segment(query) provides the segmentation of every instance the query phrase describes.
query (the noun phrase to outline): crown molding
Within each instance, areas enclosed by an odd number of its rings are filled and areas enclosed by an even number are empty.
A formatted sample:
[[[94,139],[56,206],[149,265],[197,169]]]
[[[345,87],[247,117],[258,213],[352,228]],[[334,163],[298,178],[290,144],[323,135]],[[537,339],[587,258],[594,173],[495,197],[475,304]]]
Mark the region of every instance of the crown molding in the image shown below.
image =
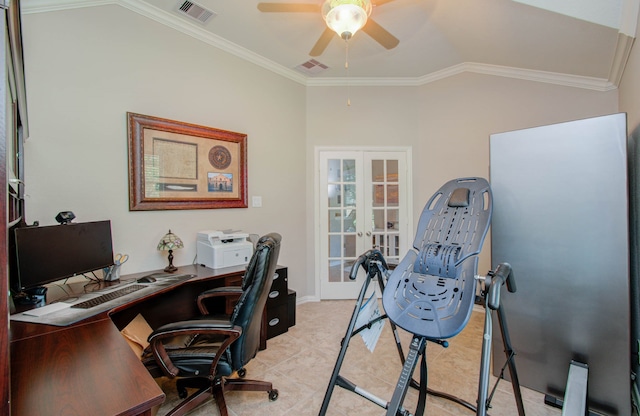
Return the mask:
[[[465,72],[470,72],[512,78],[530,81],[539,82],[577,88],[594,90],[602,92],[612,90],[618,87],[608,80],[603,78],[590,77],[543,71],[532,70],[517,68],[474,63],[464,63]]]
[[[459,64],[419,77],[394,78],[380,77],[346,78],[308,77],[292,69],[284,67],[251,51],[179,18],[170,13],[144,2],[137,0],[23,0],[21,5],[23,14],[38,13],[115,4],[130,10],[231,54],[303,85],[312,87],[325,86],[420,86],[462,73],[469,72],[525,80],[599,91],[608,91],[616,88],[622,75],[634,38],[620,32],[614,60],[608,79],[588,77],[469,62]],[[634,11],[637,18],[640,0],[625,0],[625,10]],[[624,26],[626,32],[635,29],[635,24],[628,19]]]
[[[316,78],[307,80],[307,86],[421,86],[456,75],[464,73],[475,73],[558,85],[600,91],[608,91],[616,88],[616,85],[605,79],[601,78],[588,77],[510,67],[468,62],[455,65],[429,74],[421,77],[412,78]]]
[[[114,0],[21,0],[21,12],[25,14],[47,12],[72,9],[97,6],[118,3]]]
[[[618,86],[620,82],[626,66],[626,64],[630,55],[632,46],[635,39],[620,32],[618,36],[616,47],[612,63],[608,77],[612,84]]]

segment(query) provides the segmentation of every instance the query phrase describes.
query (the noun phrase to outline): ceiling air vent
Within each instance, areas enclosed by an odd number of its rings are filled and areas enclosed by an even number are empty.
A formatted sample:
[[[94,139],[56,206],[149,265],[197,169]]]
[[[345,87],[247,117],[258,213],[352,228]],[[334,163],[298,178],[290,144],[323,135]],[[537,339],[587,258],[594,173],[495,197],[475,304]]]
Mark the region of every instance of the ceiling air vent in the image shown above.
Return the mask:
[[[191,18],[196,20],[203,24],[208,22],[211,18],[217,15],[212,11],[208,10],[201,6],[197,4],[187,0],[181,0],[178,4],[178,11],[182,14],[184,14]]]
[[[308,61],[301,64],[295,68],[300,71],[311,75],[315,75],[327,69],[329,67],[314,59]]]

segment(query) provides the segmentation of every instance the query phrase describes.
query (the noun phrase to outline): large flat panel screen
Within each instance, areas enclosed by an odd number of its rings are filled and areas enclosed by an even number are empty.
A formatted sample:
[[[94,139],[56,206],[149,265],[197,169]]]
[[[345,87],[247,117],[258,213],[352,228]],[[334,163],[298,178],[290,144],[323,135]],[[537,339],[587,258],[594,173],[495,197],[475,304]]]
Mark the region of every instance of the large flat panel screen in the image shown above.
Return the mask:
[[[38,226],[18,228],[15,231],[16,263],[17,269],[16,279],[12,282],[13,289],[26,289],[36,287],[72,276],[103,268],[113,264],[112,239],[110,221],[101,221],[48,226]]]
[[[588,402],[591,409],[609,415],[630,415],[630,344],[629,259],[626,114],[610,115],[491,135],[490,141],[491,181],[494,205],[492,221],[492,264],[511,263],[516,281],[517,292],[501,298],[508,321],[520,383],[525,386],[563,399],[570,364],[573,359],[588,365]],[[497,330],[494,334],[494,373],[499,373],[505,355]]]

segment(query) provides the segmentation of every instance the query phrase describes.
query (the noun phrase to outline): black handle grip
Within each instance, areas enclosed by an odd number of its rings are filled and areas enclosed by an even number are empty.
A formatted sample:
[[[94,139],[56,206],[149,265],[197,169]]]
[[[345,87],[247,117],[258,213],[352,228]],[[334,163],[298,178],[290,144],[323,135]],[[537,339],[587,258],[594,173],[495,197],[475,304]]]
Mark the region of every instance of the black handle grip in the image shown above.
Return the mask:
[[[384,269],[387,270],[388,268],[387,264],[382,253],[379,250],[375,249],[374,250],[370,250],[370,258],[379,261]]]
[[[364,264],[367,259],[369,254],[372,251],[367,251],[367,252],[361,255],[357,258],[355,263],[353,264],[350,272],[349,277],[351,280],[355,280],[357,276],[358,268],[362,265]]]
[[[379,250],[372,249],[366,252],[358,257],[355,262],[352,266],[349,276],[350,280],[355,280],[357,276],[358,268],[362,265],[367,273],[375,273],[377,269],[375,270],[370,269],[370,262],[373,260],[380,262],[384,270],[388,270],[387,264],[382,254]]]
[[[507,263],[501,263],[491,274],[492,279],[487,298],[487,303],[490,308],[494,310],[498,309],[500,305],[500,294],[502,285],[506,282],[508,290],[513,293],[515,290],[515,282],[512,273],[511,266]]]

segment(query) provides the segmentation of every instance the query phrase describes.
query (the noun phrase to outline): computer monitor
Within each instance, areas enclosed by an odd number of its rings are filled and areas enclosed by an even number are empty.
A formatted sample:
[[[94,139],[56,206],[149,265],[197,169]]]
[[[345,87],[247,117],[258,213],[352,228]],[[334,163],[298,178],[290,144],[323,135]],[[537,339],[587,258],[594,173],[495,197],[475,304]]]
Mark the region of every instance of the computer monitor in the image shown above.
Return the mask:
[[[109,220],[95,222],[73,223],[51,226],[31,226],[16,228],[14,233],[15,237],[16,270],[12,271],[11,287],[14,292],[20,292],[42,286],[49,283],[76,275],[107,267],[113,264],[113,254],[111,228]]]

